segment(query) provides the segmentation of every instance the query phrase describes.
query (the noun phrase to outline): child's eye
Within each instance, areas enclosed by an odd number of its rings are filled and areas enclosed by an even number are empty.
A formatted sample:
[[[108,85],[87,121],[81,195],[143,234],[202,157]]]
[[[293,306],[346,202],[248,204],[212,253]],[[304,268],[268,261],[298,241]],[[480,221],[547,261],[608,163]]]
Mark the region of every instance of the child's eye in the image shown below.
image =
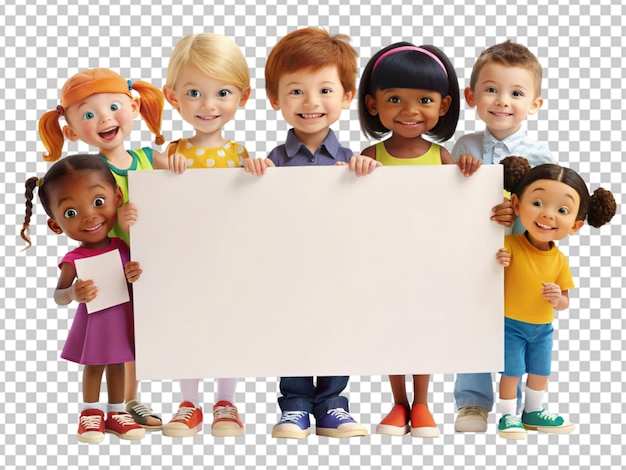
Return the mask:
[[[296,96],[304,94],[302,93],[304,92],[300,89],[294,89],[290,91],[291,96],[292,95],[296,95]]]
[[[429,97],[424,97],[419,100],[420,105],[421,104],[429,104],[433,102],[433,99]]]
[[[103,206],[105,202],[105,198],[101,196],[97,197],[96,197],[93,202],[94,207],[98,207]]]
[[[488,87],[486,90],[487,93],[495,93],[498,91],[493,87]]]
[[[217,96],[221,98],[225,98],[229,96],[231,93],[232,92],[226,89],[221,89],[217,94]]]
[[[89,111],[88,111],[83,114],[83,119],[86,120],[90,120],[94,118],[95,118],[95,114],[93,112]]]
[[[513,97],[522,97],[524,96],[523,92],[519,91],[514,91],[512,94]]]
[[[320,93],[323,94],[328,94],[332,93],[332,90],[329,88],[324,88],[320,90]]]
[[[387,100],[391,103],[397,104],[400,103],[400,98],[396,96],[393,96],[391,97]]]
[[[542,207],[543,205],[542,201],[538,200],[537,200],[533,202],[533,205],[537,207]]]
[[[558,211],[560,214],[567,215],[569,214],[569,209],[566,207],[560,207]]]
[[[68,219],[74,218],[78,215],[78,211],[75,209],[71,208],[64,211],[64,217]]]
[[[195,98],[197,98],[201,96],[200,92],[199,91],[195,89],[190,89],[192,90],[188,90],[186,94],[190,97]]]
[[[121,109],[122,106],[120,102],[113,102],[110,107],[111,111],[116,111],[120,109]]]

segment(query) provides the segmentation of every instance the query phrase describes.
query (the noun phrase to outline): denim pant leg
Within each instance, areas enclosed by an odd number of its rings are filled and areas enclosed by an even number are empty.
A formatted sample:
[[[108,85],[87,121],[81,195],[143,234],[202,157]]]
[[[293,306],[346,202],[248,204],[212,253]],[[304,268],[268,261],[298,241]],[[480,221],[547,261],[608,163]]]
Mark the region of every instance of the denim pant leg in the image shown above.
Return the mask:
[[[277,399],[282,412],[291,411],[304,411],[309,413],[313,412],[316,389],[313,383],[313,377],[281,377],[279,386],[282,396]]]
[[[491,373],[459,373],[456,377],[454,394],[457,410],[470,406],[476,406],[491,411],[493,406],[494,400],[492,377]]]
[[[342,408],[348,412],[348,399],[340,394],[348,384],[349,376],[317,376],[317,386],[315,392],[313,413],[317,421],[326,415],[329,409]]]
[[[454,394],[457,410],[461,409],[468,406],[476,406],[491,411],[494,403],[494,397],[491,373],[464,373],[457,375],[455,383]],[[522,407],[522,380],[519,380],[517,390],[517,414],[521,413]]]

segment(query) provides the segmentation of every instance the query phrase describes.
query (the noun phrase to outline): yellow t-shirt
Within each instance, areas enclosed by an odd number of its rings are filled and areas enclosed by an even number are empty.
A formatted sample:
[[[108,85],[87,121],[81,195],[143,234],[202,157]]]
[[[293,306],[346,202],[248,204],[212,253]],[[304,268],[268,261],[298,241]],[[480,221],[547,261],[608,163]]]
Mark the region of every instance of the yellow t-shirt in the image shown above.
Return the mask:
[[[398,158],[390,155],[384,145],[384,142],[380,142],[375,145],[375,150],[376,160],[380,162],[384,166],[424,165],[442,165],[440,149],[441,150],[440,145],[432,143],[430,147],[426,153],[420,156],[412,158]]]
[[[524,233],[506,236],[504,246],[511,254],[511,264],[505,269],[504,284],[505,317],[533,324],[547,324],[552,322],[554,318],[554,309],[550,303],[541,296],[542,282],[554,283],[560,286],[561,290],[568,290],[574,287],[567,259],[554,244],[549,251],[542,251],[533,246],[526,237]]]
[[[179,153],[183,155],[187,158],[187,164],[188,168],[228,168],[243,167],[243,159],[250,157],[245,147],[230,140],[226,142],[224,146],[216,148],[204,148],[195,146],[187,139],[181,139],[171,143],[170,146],[175,146],[174,150],[168,149],[168,155],[174,153]]]

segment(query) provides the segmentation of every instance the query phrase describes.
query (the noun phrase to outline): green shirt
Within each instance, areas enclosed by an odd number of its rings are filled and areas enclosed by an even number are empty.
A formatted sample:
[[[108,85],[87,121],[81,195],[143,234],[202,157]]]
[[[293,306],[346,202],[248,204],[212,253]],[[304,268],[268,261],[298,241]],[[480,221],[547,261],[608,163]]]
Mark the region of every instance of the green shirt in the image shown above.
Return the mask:
[[[152,148],[145,147],[138,150],[129,150],[128,153],[132,156],[133,160],[130,166],[126,169],[120,169],[108,162],[104,156],[99,156],[106,162],[123,194],[123,201],[125,205],[128,201],[128,172],[136,170],[153,170],[152,162],[153,160]],[[109,237],[117,237],[122,239],[130,246],[129,236],[120,226],[118,221],[113,229],[108,233]]]

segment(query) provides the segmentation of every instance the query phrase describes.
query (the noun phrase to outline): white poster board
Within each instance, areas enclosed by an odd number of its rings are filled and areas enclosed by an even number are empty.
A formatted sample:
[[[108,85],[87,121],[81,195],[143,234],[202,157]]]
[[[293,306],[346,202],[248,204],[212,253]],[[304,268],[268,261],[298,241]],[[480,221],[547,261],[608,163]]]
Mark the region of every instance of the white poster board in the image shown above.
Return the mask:
[[[134,285],[137,375],[139,379],[160,379],[321,375],[361,375],[497,371],[503,368],[503,270],[494,256],[503,243],[503,228],[490,220],[491,208],[502,200],[502,168],[498,165],[481,167],[475,175],[465,179],[456,166],[380,167],[368,176],[358,178],[345,167],[272,167],[263,177],[254,177],[239,169],[194,169],[179,176],[167,171],[129,171],[130,200],[138,207],[139,220],[131,229],[131,258],[140,262],[144,273]]]

